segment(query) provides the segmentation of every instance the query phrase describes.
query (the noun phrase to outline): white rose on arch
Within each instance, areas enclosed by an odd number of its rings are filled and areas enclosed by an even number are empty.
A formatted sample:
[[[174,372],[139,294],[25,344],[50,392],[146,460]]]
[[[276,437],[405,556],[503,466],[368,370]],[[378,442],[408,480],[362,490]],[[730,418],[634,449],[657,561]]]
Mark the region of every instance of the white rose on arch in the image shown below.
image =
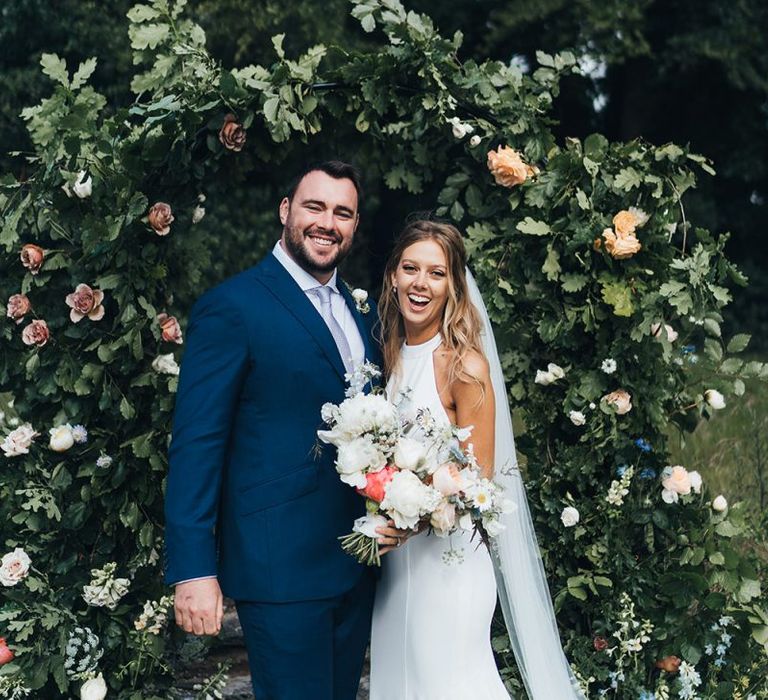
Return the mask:
[[[566,372],[562,367],[554,363],[549,363],[546,371],[542,370],[537,370],[534,382],[535,383],[543,385],[549,385],[563,378]]]
[[[11,587],[16,585],[28,575],[31,564],[31,559],[22,548],[16,547],[13,552],[6,553],[0,562],[0,583],[6,587]]]
[[[560,518],[562,522],[565,527],[573,527],[579,522],[580,518],[580,514],[577,508],[571,506],[567,506],[562,510]]]
[[[715,410],[720,410],[726,407],[725,399],[722,393],[714,389],[709,389],[704,392],[704,398],[708,405]]]
[[[50,437],[49,446],[53,451],[60,452],[64,452],[70,449],[75,444],[75,438],[71,424],[64,424],[49,430]]]
[[[73,193],[80,199],[84,199],[92,195],[92,178],[89,176],[86,177],[86,171],[83,170],[79,172],[77,177],[71,188]]]
[[[586,418],[583,412],[579,411],[571,410],[569,413],[569,417],[572,423],[577,426],[583,426],[586,422]]]
[[[102,674],[100,673],[96,677],[86,681],[81,687],[80,692],[80,700],[103,700],[107,694],[107,686]]]
[[[728,507],[728,503],[725,497],[721,494],[716,497],[712,502],[711,506],[714,511],[719,512],[724,512]]]

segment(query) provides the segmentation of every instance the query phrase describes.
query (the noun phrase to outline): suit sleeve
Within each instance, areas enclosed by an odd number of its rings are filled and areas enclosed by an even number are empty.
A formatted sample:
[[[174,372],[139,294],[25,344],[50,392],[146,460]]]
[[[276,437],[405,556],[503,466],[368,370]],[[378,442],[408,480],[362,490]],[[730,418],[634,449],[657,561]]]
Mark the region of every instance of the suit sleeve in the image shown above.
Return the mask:
[[[218,288],[203,296],[194,307],[190,317],[176,400],[165,502],[166,583],[170,584],[186,580],[218,575],[215,530],[227,450],[240,390],[249,362],[248,335],[240,313]]]

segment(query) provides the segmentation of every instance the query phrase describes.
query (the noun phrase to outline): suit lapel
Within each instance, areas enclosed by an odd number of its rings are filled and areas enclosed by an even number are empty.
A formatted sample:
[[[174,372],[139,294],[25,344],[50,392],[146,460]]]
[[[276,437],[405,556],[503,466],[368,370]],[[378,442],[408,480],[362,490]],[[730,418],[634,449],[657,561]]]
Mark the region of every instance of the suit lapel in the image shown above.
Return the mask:
[[[263,276],[262,283],[272,294],[305,328],[318,344],[343,383],[345,369],[337,347],[332,335],[325,322],[305,293],[271,252],[259,267]]]

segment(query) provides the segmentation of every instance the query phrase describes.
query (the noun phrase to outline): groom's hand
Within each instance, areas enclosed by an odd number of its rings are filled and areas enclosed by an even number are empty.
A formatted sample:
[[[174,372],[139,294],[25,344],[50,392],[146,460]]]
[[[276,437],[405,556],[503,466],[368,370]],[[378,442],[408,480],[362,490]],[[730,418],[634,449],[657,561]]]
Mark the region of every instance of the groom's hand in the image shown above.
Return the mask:
[[[405,543],[410,535],[417,534],[413,530],[407,529],[397,529],[393,520],[389,520],[387,526],[381,526],[376,528],[376,532],[382,536],[378,538],[379,548],[379,555],[383,555]]]
[[[223,597],[217,578],[207,578],[180,583],[175,586],[175,597],[174,604],[176,624],[185,631],[197,635],[215,635],[220,632],[223,616]]]

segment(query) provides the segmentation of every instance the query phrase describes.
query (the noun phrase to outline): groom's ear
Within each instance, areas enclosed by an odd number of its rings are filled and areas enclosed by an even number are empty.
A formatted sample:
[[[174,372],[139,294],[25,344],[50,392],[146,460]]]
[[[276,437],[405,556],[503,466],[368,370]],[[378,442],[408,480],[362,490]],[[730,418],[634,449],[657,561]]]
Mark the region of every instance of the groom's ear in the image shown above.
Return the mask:
[[[279,208],[279,217],[282,225],[286,224],[290,207],[290,200],[285,196],[280,203]]]

